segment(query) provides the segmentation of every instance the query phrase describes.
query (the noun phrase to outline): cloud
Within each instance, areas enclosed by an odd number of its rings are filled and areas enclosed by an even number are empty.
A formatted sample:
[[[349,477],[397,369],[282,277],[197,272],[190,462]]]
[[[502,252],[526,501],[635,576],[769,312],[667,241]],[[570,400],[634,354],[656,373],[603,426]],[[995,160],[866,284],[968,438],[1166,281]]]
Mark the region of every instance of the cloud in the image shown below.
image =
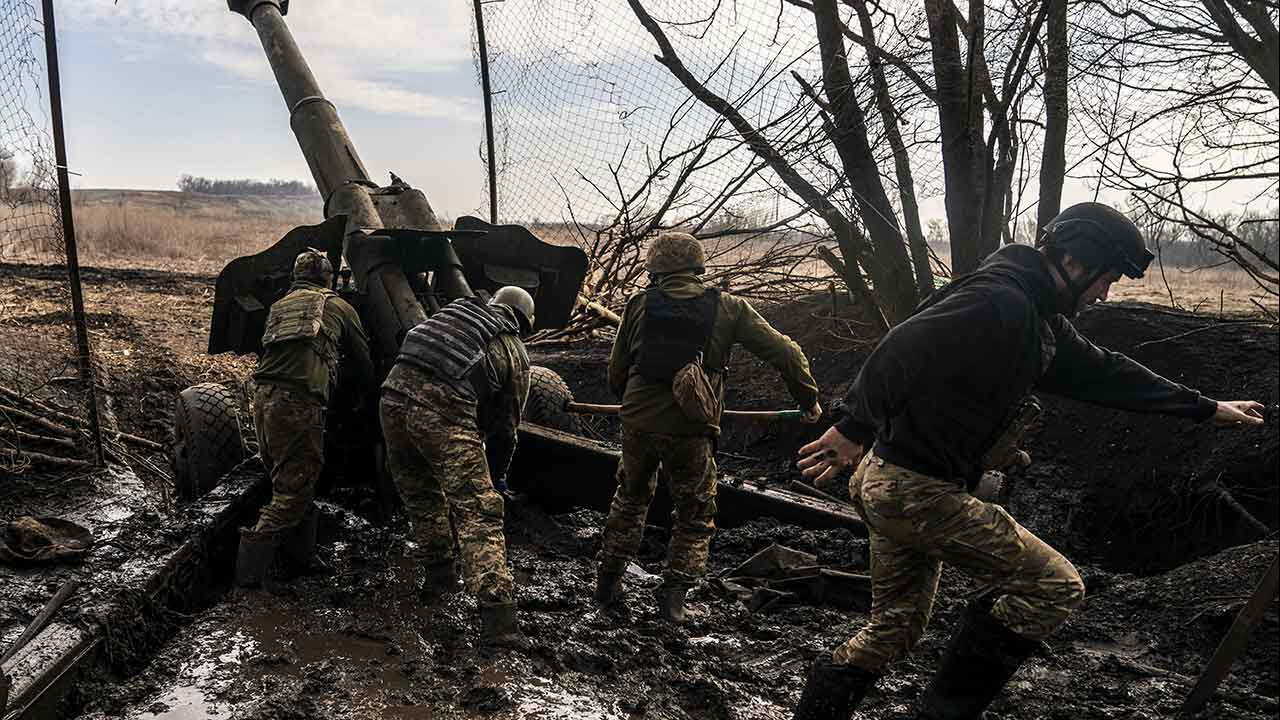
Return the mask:
[[[432,74],[454,72],[471,64],[468,9],[465,3],[405,3],[398,0],[362,0],[358,4],[340,0],[311,0],[305,4],[296,3],[288,18],[290,29],[326,93],[340,107],[357,107],[382,114],[432,118],[467,118],[477,113],[474,97],[431,93]],[[256,34],[243,17],[228,11],[220,0],[121,0],[114,5],[104,0],[64,0],[60,9],[66,25],[78,30],[109,34],[130,61],[152,61],[166,53],[189,54],[239,79],[256,84],[275,84]]]

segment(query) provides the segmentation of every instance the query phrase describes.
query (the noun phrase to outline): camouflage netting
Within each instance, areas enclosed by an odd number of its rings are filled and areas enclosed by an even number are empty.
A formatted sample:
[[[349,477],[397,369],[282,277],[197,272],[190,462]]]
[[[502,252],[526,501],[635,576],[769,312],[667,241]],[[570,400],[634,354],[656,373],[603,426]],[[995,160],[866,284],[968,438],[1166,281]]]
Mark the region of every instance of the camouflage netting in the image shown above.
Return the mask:
[[[823,287],[831,272],[813,253],[817,240],[830,240],[830,232],[743,142],[738,132],[688,91],[654,56],[658,46],[626,3],[591,0],[510,0],[482,5],[491,76],[499,221],[525,224],[546,241],[582,244],[595,263],[586,294],[613,304],[620,293],[595,283],[621,280],[622,293],[642,278],[606,266],[615,260],[632,269],[643,261],[643,239],[665,229],[683,229],[707,240],[709,274],[725,273],[744,258],[772,254],[773,277],[749,280],[744,273],[731,278],[736,291],[792,290],[800,276],[812,287]],[[808,154],[798,149],[821,137],[817,110],[792,75],[793,70],[813,83],[820,71],[811,12],[785,4],[720,4],[710,0],[645,1],[690,72],[758,125],[770,142],[787,151],[798,171],[847,210],[853,207],[829,144]]]
[[[43,29],[38,0],[0,0],[0,277],[7,278],[0,289],[0,407],[0,477],[48,467],[68,468],[91,456],[91,445],[76,418],[84,416],[88,395],[80,381],[71,312],[71,291],[65,270],[66,256],[58,193],[57,173],[45,81]],[[56,280],[30,281],[4,269],[16,263],[36,263],[63,269]]]

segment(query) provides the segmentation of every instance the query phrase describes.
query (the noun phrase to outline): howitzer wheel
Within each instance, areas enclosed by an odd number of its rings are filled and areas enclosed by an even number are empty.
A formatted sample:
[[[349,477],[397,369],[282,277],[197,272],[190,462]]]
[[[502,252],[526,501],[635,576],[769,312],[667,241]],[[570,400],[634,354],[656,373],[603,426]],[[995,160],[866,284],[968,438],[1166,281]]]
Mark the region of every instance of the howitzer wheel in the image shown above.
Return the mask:
[[[181,501],[188,501],[199,497],[216,486],[223,475],[245,458],[247,453],[240,428],[237,397],[233,391],[218,383],[201,383],[182,390],[175,402],[173,464],[177,497]]]
[[[568,403],[573,400],[572,392],[563,379],[554,371],[544,366],[531,366],[530,390],[523,417],[531,422],[550,428],[580,435],[583,431],[580,420],[577,416],[567,411]]]

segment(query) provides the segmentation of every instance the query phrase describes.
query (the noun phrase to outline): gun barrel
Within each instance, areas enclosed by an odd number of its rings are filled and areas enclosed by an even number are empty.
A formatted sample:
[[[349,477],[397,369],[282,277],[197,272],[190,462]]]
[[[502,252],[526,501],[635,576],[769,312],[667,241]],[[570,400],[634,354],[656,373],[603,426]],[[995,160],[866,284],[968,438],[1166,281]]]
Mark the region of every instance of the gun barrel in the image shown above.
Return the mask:
[[[246,16],[256,30],[290,113],[290,123],[322,197],[328,200],[331,194],[350,180],[368,184],[370,178],[332,103],[326,99],[283,18],[288,3],[280,0],[228,0],[229,9]]]

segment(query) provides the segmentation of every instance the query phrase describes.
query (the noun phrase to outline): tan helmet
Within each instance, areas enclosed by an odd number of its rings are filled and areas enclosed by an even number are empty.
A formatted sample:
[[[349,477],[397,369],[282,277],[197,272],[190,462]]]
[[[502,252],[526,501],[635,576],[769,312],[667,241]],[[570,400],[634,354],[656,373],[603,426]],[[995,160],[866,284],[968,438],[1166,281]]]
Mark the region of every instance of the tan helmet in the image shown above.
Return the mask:
[[[490,305],[497,304],[505,305],[513,310],[521,323],[522,329],[525,334],[531,332],[535,321],[535,307],[533,298],[526,290],[517,286],[504,286],[495,292],[489,301]]]
[[[700,241],[690,234],[682,232],[666,232],[661,234],[651,242],[646,256],[645,268],[649,273],[658,274],[682,271],[690,271],[701,274],[705,268],[705,254]]]
[[[328,285],[332,277],[333,271],[331,263],[324,254],[312,248],[308,248],[296,257],[291,276],[294,281],[303,280],[324,286]]]

